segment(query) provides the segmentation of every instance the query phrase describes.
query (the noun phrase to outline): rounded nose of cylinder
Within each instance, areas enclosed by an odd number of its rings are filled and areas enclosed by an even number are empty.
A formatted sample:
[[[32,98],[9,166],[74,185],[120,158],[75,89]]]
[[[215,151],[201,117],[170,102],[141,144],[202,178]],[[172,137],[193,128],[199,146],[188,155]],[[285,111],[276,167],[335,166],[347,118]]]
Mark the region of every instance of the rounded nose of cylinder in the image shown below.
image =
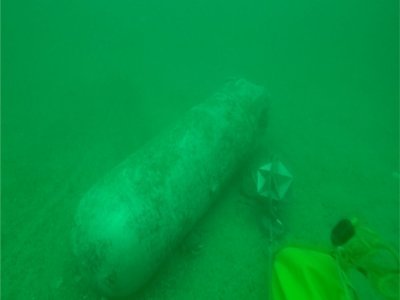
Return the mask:
[[[148,251],[146,252],[132,224],[132,216],[129,215],[129,209],[123,205],[114,205],[113,210],[106,210],[103,214],[98,205],[95,215],[92,211],[89,216],[87,211],[83,206],[78,210],[77,217],[77,223],[73,233],[73,250],[78,262],[81,271],[87,282],[97,290],[100,294],[112,297],[128,295],[137,290],[147,280],[147,276],[151,273],[146,259],[149,255]]]

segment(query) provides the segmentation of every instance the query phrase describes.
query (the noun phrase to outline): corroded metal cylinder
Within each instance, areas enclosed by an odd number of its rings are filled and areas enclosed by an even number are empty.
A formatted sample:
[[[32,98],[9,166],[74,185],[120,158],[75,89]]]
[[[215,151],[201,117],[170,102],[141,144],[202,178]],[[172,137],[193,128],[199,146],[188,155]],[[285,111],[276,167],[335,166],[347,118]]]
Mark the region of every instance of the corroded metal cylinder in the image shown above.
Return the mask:
[[[155,271],[188,232],[199,218],[206,212],[215,198],[215,194],[219,189],[233,174],[242,160],[251,149],[257,129],[257,125],[267,106],[263,88],[241,79],[229,83],[203,103],[193,108],[175,125],[126,159],[87,192],[81,201],[77,211],[73,233],[73,249],[83,273],[90,283],[101,293],[108,296],[121,296],[133,293],[146,283]]]

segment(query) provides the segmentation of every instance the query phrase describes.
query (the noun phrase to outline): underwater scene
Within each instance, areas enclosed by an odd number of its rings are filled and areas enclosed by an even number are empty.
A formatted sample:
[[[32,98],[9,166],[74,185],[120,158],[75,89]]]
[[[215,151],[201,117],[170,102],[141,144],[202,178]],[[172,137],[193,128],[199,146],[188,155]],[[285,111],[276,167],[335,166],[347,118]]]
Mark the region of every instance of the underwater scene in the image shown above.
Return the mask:
[[[1,69],[1,300],[75,299],[196,300],[279,300],[400,299],[399,282],[400,183],[399,148],[399,1],[349,0],[324,1],[212,0],[195,1],[127,0],[108,1],[102,0],[4,0],[2,4]]]

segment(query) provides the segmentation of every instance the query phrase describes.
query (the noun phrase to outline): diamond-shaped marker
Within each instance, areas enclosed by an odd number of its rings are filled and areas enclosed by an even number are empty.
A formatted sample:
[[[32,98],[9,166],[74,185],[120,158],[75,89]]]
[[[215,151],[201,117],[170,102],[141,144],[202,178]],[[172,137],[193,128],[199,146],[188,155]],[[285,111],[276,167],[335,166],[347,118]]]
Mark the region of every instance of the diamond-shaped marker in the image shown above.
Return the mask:
[[[256,186],[257,192],[260,196],[274,200],[283,200],[292,182],[293,178],[292,174],[288,170],[279,160],[275,160],[258,168],[256,174]]]

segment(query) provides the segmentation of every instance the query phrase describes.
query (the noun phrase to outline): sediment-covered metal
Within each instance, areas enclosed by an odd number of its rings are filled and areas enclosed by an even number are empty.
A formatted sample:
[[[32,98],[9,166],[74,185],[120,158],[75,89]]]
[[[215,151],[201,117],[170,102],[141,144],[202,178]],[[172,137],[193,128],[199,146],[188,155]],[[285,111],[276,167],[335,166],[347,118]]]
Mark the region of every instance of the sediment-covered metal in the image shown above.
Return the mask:
[[[73,249],[85,277],[103,294],[109,296],[119,296],[131,294],[139,289],[149,278],[210,206],[217,191],[233,174],[242,160],[251,149],[257,129],[257,125],[266,108],[266,101],[263,88],[242,79],[231,82],[203,103],[193,108],[174,126],[129,157],[88,191],[81,201],[76,216],[76,224],[73,234]]]

